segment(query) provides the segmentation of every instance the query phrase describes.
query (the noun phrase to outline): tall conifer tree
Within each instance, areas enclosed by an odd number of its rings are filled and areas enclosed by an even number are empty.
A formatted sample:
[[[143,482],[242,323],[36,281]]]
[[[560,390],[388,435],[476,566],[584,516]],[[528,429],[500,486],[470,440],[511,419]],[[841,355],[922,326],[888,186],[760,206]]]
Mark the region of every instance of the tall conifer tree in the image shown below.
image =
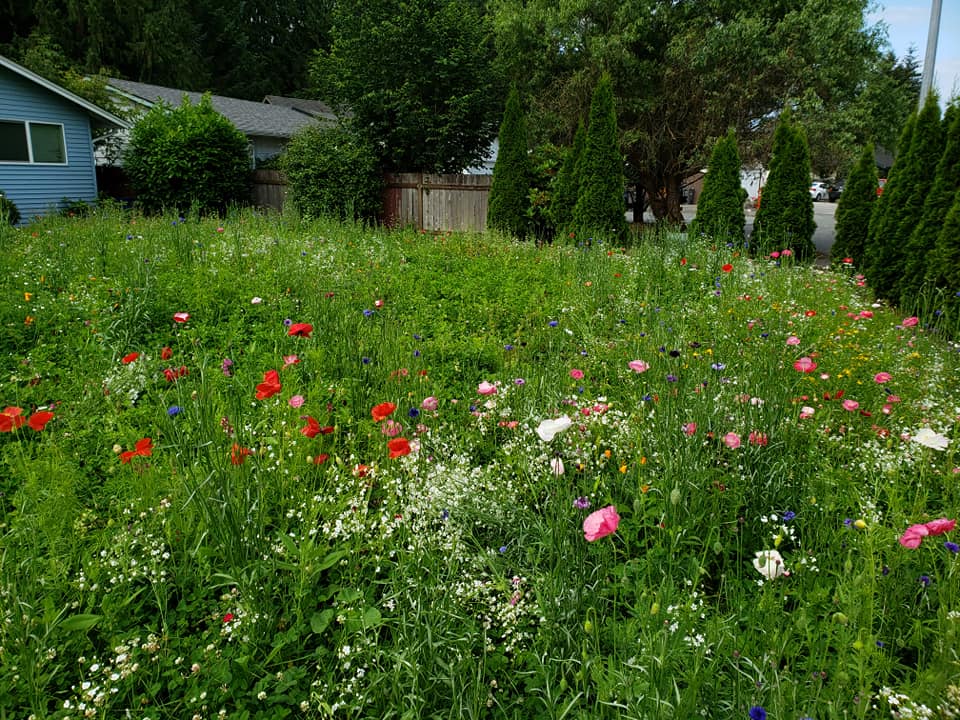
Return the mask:
[[[692,228],[693,232],[704,233],[717,238],[730,238],[739,245],[743,241],[745,224],[744,207],[746,192],[741,185],[741,164],[735,133],[731,128],[726,135],[717,141],[712,152],[700,197],[697,204],[696,217]]]
[[[844,258],[851,258],[856,267],[862,266],[871,214],[876,203],[878,184],[874,144],[868,143],[861,153],[856,165],[848,178],[837,205],[835,216],[835,242],[831,249],[831,258],[834,264],[841,263]]]
[[[580,171],[584,148],[586,144],[586,130],[585,126],[581,120],[576,131],[573,142],[554,181],[554,193],[551,199],[550,210],[550,215],[555,228],[558,233],[565,232],[571,224],[573,219],[573,211],[577,201],[580,185]]]
[[[532,171],[529,156],[525,119],[519,93],[516,87],[512,87],[508,96],[499,135],[499,149],[494,168],[488,206],[487,227],[525,239],[529,226],[528,210]]]

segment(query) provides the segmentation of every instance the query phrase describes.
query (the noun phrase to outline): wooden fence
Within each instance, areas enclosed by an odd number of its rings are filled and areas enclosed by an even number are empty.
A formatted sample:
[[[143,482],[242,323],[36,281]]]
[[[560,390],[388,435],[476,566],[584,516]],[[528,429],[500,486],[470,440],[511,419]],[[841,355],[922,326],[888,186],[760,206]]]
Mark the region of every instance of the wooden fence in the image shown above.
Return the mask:
[[[386,174],[383,198],[383,221],[385,225],[395,227],[412,226],[422,230],[437,231],[455,230],[481,231],[485,228],[489,194],[492,176],[484,175],[410,173]]]
[[[286,195],[287,187],[285,178],[278,170],[258,169],[253,172],[252,183],[252,201],[255,206],[265,208],[282,211]]]

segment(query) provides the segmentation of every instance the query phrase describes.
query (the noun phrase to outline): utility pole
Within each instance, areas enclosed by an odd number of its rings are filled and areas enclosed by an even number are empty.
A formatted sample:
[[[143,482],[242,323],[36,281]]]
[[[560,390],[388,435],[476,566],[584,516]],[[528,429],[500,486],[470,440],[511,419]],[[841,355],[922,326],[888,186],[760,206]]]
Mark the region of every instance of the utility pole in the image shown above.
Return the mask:
[[[932,0],[931,12],[926,51],[923,68],[919,101],[919,108],[922,109],[924,105],[932,84],[934,71],[941,13],[942,0]]]

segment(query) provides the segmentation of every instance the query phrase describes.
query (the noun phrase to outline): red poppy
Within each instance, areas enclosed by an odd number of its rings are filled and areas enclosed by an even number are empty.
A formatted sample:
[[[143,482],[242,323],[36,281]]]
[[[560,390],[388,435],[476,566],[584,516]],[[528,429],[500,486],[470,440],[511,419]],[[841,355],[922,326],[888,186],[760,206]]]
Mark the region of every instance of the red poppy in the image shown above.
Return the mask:
[[[372,408],[371,413],[374,421],[379,422],[388,417],[396,410],[396,405],[389,402],[386,402],[379,404]]]
[[[325,453],[321,453],[313,458],[313,464],[318,465],[323,463],[329,459],[329,455]]]
[[[727,273],[731,272],[733,268],[732,264],[727,263],[722,266],[722,271]]]
[[[308,438],[313,438],[318,434],[331,434],[335,429],[331,426],[322,426],[311,416],[306,416],[307,425],[300,430],[301,433]]]
[[[167,346],[162,349],[161,354],[161,359],[168,360],[172,357],[173,353],[172,349]]]
[[[188,371],[185,365],[177,369],[168,368],[163,370],[167,382],[174,382],[180,377],[188,375]]]
[[[282,386],[279,380],[279,375],[277,371],[272,369],[264,373],[264,381],[256,386],[256,399],[261,400],[266,399],[280,392]]]
[[[314,327],[308,323],[296,323],[291,325],[288,331],[288,336],[293,336],[310,338]]]
[[[123,464],[129,463],[132,458],[136,456],[150,456],[152,453],[152,439],[148,437],[138,440],[135,445],[135,449],[121,453],[120,457]]]
[[[813,317],[817,314],[815,310],[808,310],[804,312],[805,317]]]
[[[358,478],[363,478],[367,476],[370,472],[371,468],[364,464],[359,464],[354,467],[353,471],[353,475]]]
[[[43,430],[48,422],[54,417],[54,413],[49,411],[41,411],[33,414],[30,418],[27,423],[32,429],[38,432]]]
[[[411,451],[411,447],[408,441],[405,438],[400,437],[391,439],[387,444],[389,451],[389,458],[392,459],[408,455]]]
[[[139,358],[140,354],[137,352],[132,352],[122,357],[122,364],[129,364],[135,361]]]
[[[223,623],[227,623],[231,622],[234,618],[234,614],[227,612],[223,617]]]
[[[231,448],[231,463],[234,465],[240,465],[244,464],[246,457],[252,455],[253,451],[247,448],[245,448],[236,443],[234,443]]]
[[[20,427],[26,422],[26,418],[22,414],[22,408],[10,406],[4,409],[0,415],[0,432],[9,432]]]
[[[178,312],[173,315],[174,321],[178,323],[185,323],[190,319],[190,314],[185,312]]]

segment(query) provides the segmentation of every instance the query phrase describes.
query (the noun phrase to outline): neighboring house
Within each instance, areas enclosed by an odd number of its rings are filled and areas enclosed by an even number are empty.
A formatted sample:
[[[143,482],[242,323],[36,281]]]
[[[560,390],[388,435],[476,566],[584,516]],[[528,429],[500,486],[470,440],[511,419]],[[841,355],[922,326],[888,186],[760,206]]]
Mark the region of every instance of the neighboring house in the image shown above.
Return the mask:
[[[251,165],[254,166],[280,154],[291,137],[302,128],[316,122],[336,122],[336,118],[328,107],[318,102],[312,111],[293,106],[292,100],[307,107],[314,102],[270,96],[271,102],[257,102],[216,95],[210,95],[211,103],[214,109],[226,118],[247,137],[250,144]],[[159,102],[164,102],[173,107],[180,107],[185,96],[194,104],[198,104],[203,94],[148,84],[118,79],[109,79],[107,90],[117,95],[117,102],[145,113]],[[291,101],[286,103],[275,102],[278,100]]]
[[[338,122],[338,117],[330,107],[322,101],[271,95],[264,96],[263,102],[269,104],[287,107],[311,116],[319,120],[334,123]]]
[[[124,120],[0,55],[0,189],[17,207],[23,220],[58,210],[65,200],[95,201],[97,197],[93,133],[94,128],[129,128]]]

